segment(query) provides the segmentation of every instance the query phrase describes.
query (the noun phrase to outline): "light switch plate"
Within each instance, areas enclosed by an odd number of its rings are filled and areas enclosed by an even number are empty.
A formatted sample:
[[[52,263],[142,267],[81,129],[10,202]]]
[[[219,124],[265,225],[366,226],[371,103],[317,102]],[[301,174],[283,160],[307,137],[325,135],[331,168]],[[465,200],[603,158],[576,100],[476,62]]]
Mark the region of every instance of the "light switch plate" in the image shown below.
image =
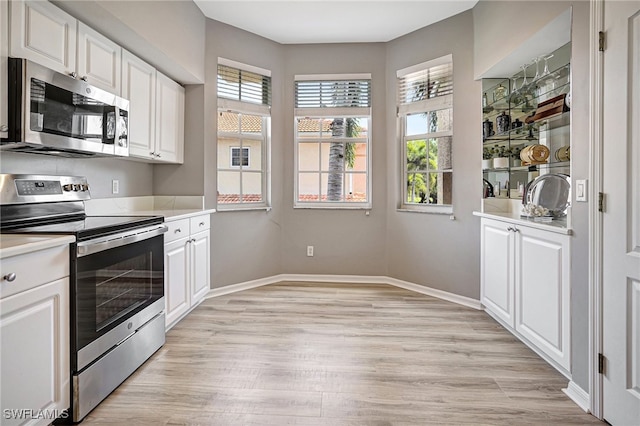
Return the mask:
[[[587,195],[588,189],[588,185],[586,184],[589,182],[585,179],[575,180],[576,186],[576,201],[579,202],[587,202],[588,200]]]

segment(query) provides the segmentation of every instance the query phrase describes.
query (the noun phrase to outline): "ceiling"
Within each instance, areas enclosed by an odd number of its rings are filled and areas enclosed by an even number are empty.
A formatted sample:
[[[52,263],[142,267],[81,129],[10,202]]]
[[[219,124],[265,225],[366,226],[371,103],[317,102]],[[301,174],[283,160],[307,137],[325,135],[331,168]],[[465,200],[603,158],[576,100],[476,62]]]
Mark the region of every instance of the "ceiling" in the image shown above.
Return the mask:
[[[284,1],[254,0],[193,0],[207,17],[253,33],[283,44],[371,42],[386,42],[472,8],[479,0],[398,0],[394,1],[344,0],[306,0]]]

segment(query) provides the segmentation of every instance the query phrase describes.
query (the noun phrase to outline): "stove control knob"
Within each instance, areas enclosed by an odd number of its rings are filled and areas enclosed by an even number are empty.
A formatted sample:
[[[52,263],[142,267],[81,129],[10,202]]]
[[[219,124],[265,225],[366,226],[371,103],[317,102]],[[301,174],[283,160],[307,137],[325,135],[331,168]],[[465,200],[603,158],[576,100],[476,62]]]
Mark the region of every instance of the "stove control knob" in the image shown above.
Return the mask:
[[[81,185],[77,184],[73,184],[73,191],[77,191],[76,192],[80,190],[81,189]]]
[[[66,184],[64,185],[63,186],[63,190],[69,192],[67,191],[72,191],[73,189],[73,185],[71,184]]]
[[[89,191],[89,187],[88,184],[82,184],[81,187],[82,188],[81,191]]]

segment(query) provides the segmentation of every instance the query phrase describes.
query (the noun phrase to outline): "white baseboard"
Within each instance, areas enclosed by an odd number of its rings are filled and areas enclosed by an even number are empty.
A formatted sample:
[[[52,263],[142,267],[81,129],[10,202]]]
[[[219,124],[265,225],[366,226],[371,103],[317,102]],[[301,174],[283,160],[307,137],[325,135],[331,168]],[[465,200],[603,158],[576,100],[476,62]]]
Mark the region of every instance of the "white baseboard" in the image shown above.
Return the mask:
[[[584,390],[572,381],[571,380],[566,388],[562,390],[570,399],[584,411],[587,413],[590,413],[590,405],[589,394]]]
[[[274,276],[268,277],[249,281],[241,283],[234,284],[212,289],[208,292],[205,298],[211,298],[234,293],[271,284],[273,284],[284,281],[281,277],[281,275],[276,275]]]
[[[401,288],[418,293],[427,295],[478,310],[482,309],[481,301],[463,296],[401,280],[385,276],[334,275],[296,274],[280,274],[274,276],[221,287],[210,290],[206,297],[216,297],[262,286],[282,282],[313,282],[334,283],[357,284],[386,284]]]

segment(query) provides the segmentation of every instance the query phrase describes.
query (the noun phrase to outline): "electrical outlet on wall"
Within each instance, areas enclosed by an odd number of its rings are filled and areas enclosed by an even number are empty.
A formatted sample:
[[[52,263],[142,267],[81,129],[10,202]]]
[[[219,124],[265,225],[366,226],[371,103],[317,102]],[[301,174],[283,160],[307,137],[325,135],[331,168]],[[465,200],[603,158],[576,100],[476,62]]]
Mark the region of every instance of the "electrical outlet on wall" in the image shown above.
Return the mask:
[[[119,192],[119,180],[114,180],[116,179],[112,180],[112,193],[114,194],[118,194]]]
[[[307,246],[307,256],[309,257],[313,257],[314,255],[314,246]]]

